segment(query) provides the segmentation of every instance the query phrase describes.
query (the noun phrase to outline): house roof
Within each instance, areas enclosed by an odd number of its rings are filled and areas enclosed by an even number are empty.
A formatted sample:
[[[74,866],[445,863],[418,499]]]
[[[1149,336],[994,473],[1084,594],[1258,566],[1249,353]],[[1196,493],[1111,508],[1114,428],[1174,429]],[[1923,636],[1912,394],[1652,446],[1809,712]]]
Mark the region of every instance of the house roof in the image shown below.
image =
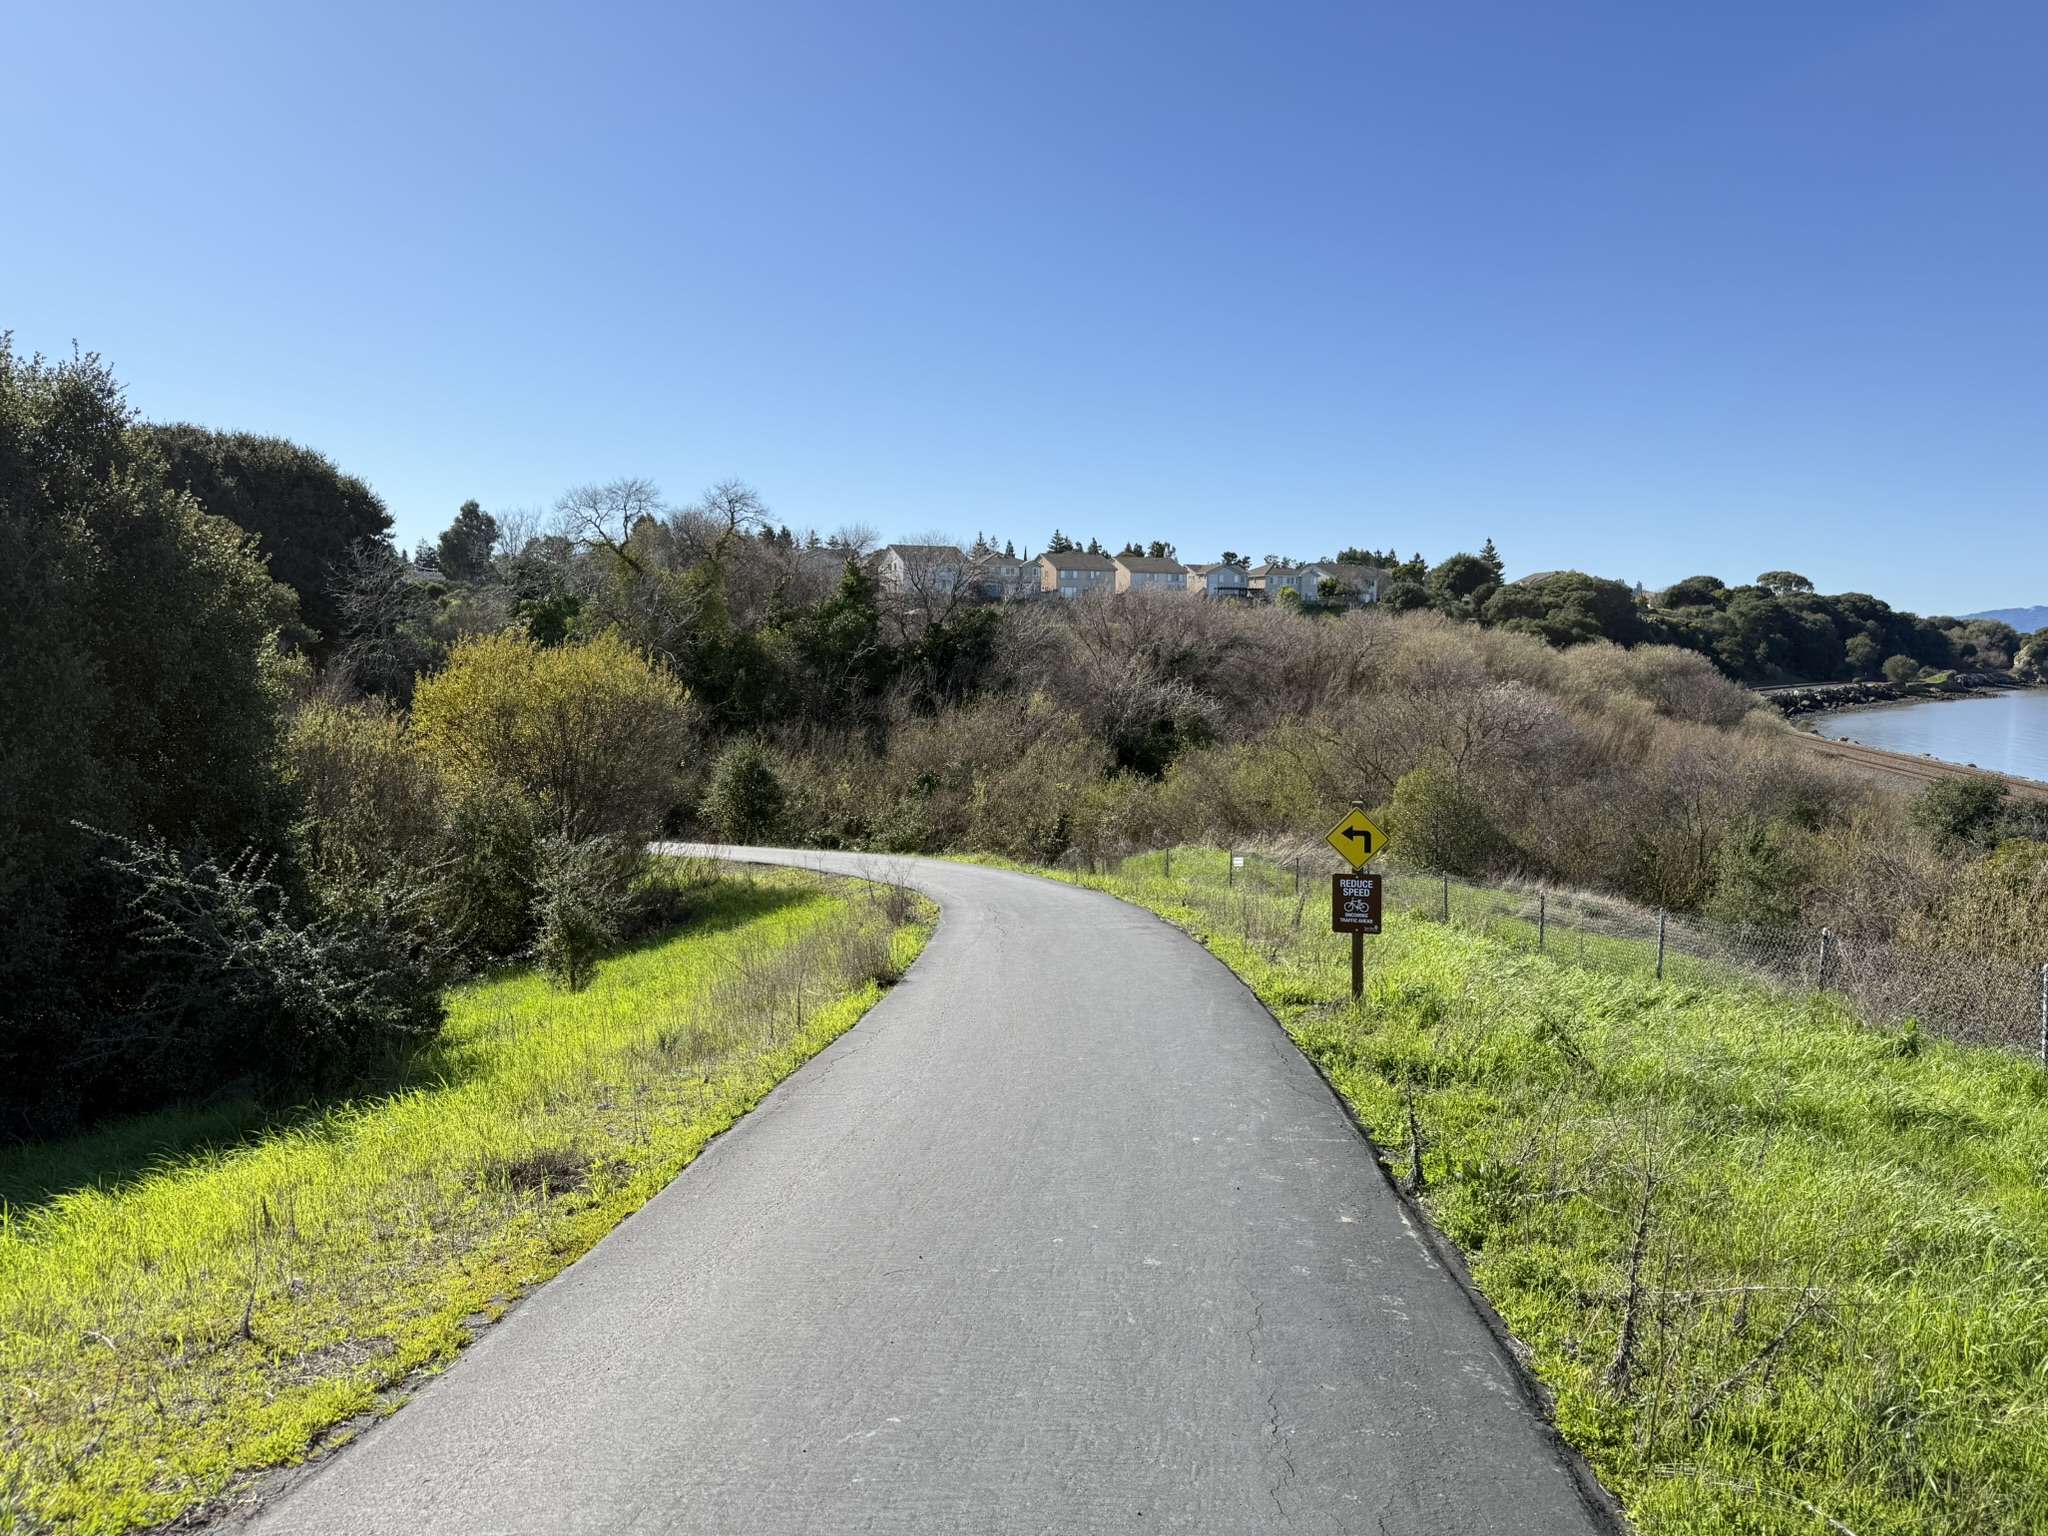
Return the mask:
[[[1129,572],[1185,574],[1188,568],[1175,559],[1141,556],[1119,556],[1114,559],[1114,564]]]
[[[1109,572],[1115,570],[1115,562],[1108,557],[1076,551],[1065,551],[1056,555],[1048,552],[1038,557],[1038,562],[1059,569]]]
[[[1284,563],[1269,563],[1253,568],[1249,573],[1251,577],[1258,578],[1274,575],[1296,574],[1306,568]]]
[[[963,551],[953,546],[933,545],[892,544],[885,547],[884,553],[894,553],[906,561],[921,561],[935,563],[964,564],[967,558]]]
[[[1214,563],[1196,564],[1187,565],[1186,570],[1190,573],[1206,577],[1215,571],[1235,571],[1241,574],[1245,574],[1245,567],[1241,564],[1218,562]]]

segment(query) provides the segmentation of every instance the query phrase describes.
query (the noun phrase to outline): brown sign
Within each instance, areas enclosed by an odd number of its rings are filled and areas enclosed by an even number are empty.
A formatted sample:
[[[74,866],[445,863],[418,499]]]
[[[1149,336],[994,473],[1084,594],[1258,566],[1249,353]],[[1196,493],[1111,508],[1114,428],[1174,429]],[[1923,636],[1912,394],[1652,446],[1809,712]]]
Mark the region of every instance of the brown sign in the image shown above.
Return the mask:
[[[1332,875],[1332,932],[1377,935],[1382,932],[1382,880],[1378,874],[1338,874]]]

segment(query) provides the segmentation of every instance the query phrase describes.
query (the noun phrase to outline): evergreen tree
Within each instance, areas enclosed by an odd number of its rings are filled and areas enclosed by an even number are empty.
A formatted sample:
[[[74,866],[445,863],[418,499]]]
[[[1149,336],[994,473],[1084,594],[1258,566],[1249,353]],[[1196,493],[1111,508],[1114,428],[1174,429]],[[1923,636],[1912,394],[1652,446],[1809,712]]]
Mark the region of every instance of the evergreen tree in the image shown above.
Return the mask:
[[[491,555],[500,533],[496,520],[473,499],[463,502],[451,526],[440,535],[435,546],[436,566],[448,580],[469,583],[479,581],[488,573]]]

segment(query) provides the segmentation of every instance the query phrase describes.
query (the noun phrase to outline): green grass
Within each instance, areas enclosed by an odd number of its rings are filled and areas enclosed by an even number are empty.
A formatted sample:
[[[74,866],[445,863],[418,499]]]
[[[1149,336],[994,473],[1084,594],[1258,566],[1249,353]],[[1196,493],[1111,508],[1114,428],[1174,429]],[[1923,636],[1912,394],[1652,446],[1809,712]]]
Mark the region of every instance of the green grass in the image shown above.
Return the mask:
[[[1900,1536],[2048,1531],[2048,1075],[2024,1057],[1869,1029],[1827,996],[1790,997],[1737,981],[1652,980],[1640,953],[1585,966],[1417,913],[1394,913],[1385,936],[1369,940],[1366,998],[1350,1002],[1348,942],[1325,931],[1318,887],[1297,930],[1291,880],[1268,868],[1225,888],[1220,854],[1186,852],[1169,881],[1156,854],[1079,881],[1148,907],[1196,935],[1250,984],[1350,1103],[1403,1177],[1411,1166],[1410,1110],[1421,1135],[1424,1207],[1455,1243],[1555,1398],[1555,1419],[1646,1533],[1823,1533]]]
[[[586,992],[565,995],[531,974],[504,974],[456,992],[445,1037],[391,1093],[271,1120],[247,1105],[132,1122],[73,1142],[14,1150],[0,1166],[0,1532],[112,1533],[157,1524],[348,1433],[349,1420],[391,1407],[416,1374],[445,1366],[482,1322],[574,1259],[668,1182],[783,1077],[853,1024],[923,945],[930,911],[897,894],[787,871],[722,879],[684,930],[608,960]]]

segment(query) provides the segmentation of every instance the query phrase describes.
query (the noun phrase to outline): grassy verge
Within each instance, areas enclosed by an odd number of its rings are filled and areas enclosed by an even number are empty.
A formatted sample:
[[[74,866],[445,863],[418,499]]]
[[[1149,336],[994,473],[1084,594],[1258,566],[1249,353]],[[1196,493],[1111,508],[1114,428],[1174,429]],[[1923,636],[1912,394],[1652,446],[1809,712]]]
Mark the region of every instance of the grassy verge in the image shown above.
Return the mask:
[[[1170,880],[1156,854],[1079,881],[1148,907],[1199,937],[1255,989],[1354,1107],[1404,1177],[1419,1159],[1422,1200],[1518,1338],[1555,1399],[1556,1420],[1646,1532],[1897,1534],[2048,1531],[2048,1076],[2023,1057],[1868,1029],[1827,996],[1792,998],[1735,982],[1654,981],[1634,956],[1623,973],[1532,954],[1527,946],[1400,913],[1368,948],[1364,1005],[1350,1002],[1348,943],[1326,932],[1317,891],[1303,918],[1286,875],[1256,868],[1226,888],[1219,857],[1177,858]]]
[[[295,1461],[358,1415],[387,1408],[410,1377],[446,1364],[480,1324],[582,1253],[663,1186],[777,1082],[855,1022],[920,949],[930,909],[900,893],[777,870],[719,880],[684,930],[606,961],[587,991],[564,995],[527,973],[486,980],[455,995],[445,1039],[390,1093],[263,1125],[247,1106],[136,1122],[75,1142],[15,1150],[0,1165],[0,1532],[112,1533],[157,1524],[222,1493],[255,1470]]]

